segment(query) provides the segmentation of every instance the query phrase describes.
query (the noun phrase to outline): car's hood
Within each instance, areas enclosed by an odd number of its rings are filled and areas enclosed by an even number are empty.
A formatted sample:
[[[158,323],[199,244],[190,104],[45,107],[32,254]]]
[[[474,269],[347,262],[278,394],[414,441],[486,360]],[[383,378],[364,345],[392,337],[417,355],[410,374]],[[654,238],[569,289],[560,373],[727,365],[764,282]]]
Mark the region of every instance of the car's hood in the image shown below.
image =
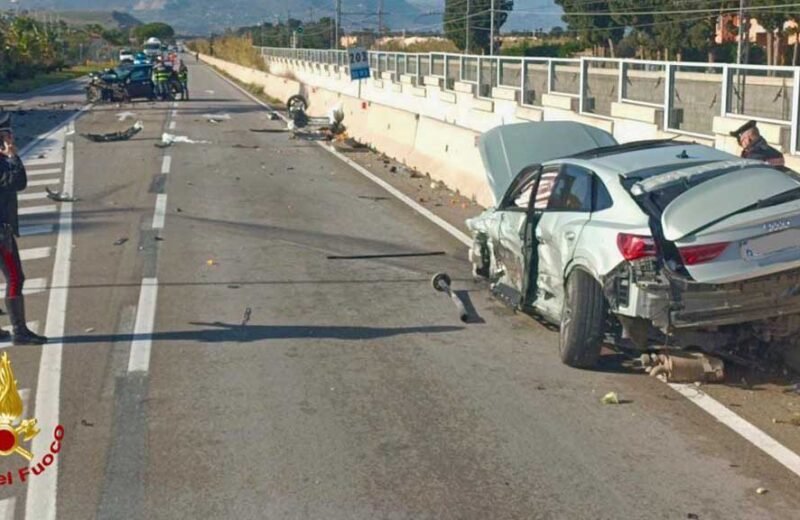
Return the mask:
[[[616,141],[612,135],[600,129],[579,123],[566,121],[548,121],[511,124],[496,127],[482,134],[479,141],[479,148],[488,180],[496,204],[501,200],[512,181],[523,168],[532,164],[540,164],[557,158],[572,155],[598,147],[617,145]]]

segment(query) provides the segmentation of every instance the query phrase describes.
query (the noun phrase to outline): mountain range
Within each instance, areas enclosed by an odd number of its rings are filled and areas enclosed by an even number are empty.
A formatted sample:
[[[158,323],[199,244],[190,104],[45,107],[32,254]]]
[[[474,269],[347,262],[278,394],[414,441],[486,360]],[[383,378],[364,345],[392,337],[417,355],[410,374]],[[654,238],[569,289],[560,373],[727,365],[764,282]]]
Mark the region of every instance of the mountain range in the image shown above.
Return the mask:
[[[206,34],[246,25],[284,20],[288,17],[305,20],[334,15],[334,0],[219,0],[16,0],[0,0],[0,9],[57,10],[113,10],[126,12],[144,21],[164,21],[173,25],[180,34]],[[384,25],[393,30],[401,29],[435,31],[440,30],[444,0],[383,0]],[[515,0],[515,8],[503,30],[532,30],[538,28],[548,28],[561,24],[557,8],[551,0]],[[343,26],[347,29],[377,28],[379,0],[342,0]]]

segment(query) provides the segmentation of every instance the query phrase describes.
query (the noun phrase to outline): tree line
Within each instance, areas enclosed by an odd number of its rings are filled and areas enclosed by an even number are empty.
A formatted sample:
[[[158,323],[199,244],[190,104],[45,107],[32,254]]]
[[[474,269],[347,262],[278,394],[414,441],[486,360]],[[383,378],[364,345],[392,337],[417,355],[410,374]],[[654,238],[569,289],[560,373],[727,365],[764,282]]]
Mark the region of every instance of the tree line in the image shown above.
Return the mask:
[[[613,0],[601,1],[571,0],[554,0],[564,11],[563,19],[567,25],[566,33],[582,42],[596,54],[614,56],[618,54],[633,55],[642,59],[733,61],[732,42],[721,43],[714,41],[719,29],[738,36],[738,26],[735,22],[740,0]],[[790,60],[797,63],[797,44],[792,48],[792,58],[787,58],[784,40],[789,33],[796,34],[796,28],[784,29],[787,21],[800,22],[800,9],[783,7],[788,3],[784,0],[749,0],[746,5],[751,9],[745,19],[755,18],[766,31],[766,44],[762,47],[752,47],[749,61],[770,64],[783,64]]]

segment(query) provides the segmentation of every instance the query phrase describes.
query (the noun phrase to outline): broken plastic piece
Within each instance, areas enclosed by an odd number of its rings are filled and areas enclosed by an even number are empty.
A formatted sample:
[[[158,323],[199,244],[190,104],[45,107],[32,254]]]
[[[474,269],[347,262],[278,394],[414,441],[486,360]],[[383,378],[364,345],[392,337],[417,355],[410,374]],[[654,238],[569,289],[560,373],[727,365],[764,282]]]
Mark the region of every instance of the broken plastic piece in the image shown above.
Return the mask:
[[[127,237],[122,237],[115,241],[114,244],[116,246],[121,245],[125,243],[129,240]]]
[[[137,121],[134,125],[124,131],[115,132],[103,134],[81,134],[82,136],[91,141],[96,142],[114,142],[128,140],[143,130],[143,125],[141,121]]]
[[[608,392],[601,400],[602,404],[607,404],[605,405],[612,404],[616,405],[620,404],[620,401],[617,393],[612,391],[613,392]]]
[[[45,188],[47,194],[47,198],[48,198],[54,201],[61,202],[75,202],[80,199],[71,196],[60,191],[58,192],[53,191],[48,187]]]

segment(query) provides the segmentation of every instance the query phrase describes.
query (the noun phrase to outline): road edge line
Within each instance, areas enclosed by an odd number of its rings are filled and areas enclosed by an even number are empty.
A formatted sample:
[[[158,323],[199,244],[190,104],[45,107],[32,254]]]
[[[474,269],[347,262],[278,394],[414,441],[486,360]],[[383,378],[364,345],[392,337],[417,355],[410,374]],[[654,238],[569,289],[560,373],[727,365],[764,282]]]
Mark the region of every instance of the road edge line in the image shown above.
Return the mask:
[[[58,233],[44,335],[62,339],[60,343],[48,343],[42,347],[36,386],[35,415],[40,425],[55,428],[59,423],[63,338],[65,330],[72,251],[72,202],[62,202],[59,215]],[[56,520],[59,459],[55,457],[49,470],[31,479],[27,488],[24,518],[34,520]],[[73,193],[74,179],[74,142],[67,139],[74,129],[74,121],[91,106],[87,105],[35,143],[39,142],[66,126],[63,185],[65,192]],[[33,440],[32,449],[37,455],[49,452],[50,434],[41,434]]]

